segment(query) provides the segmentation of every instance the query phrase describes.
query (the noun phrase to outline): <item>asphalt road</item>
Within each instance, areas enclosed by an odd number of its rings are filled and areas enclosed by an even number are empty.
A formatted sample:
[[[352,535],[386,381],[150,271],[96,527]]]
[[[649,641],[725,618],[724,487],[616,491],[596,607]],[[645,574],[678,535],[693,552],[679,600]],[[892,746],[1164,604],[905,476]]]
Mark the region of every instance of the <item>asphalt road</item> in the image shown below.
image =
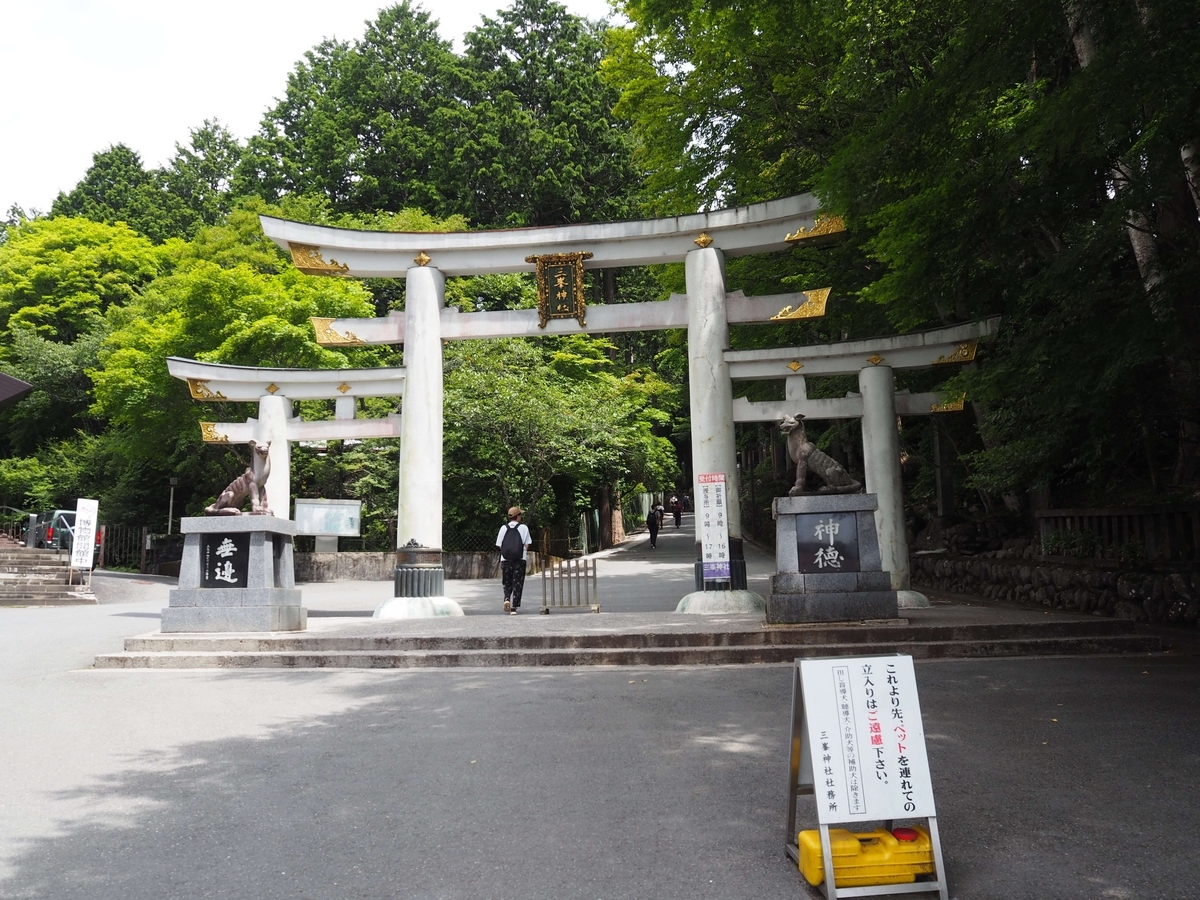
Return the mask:
[[[787,667],[331,672],[94,671],[91,656],[154,626],[162,586],[129,581],[131,602],[75,609],[0,609],[0,897],[105,900],[220,898],[774,898],[814,896],[783,855],[790,671]],[[1200,663],[1191,657],[976,661],[919,664],[916,669],[953,898],[1200,898]]]

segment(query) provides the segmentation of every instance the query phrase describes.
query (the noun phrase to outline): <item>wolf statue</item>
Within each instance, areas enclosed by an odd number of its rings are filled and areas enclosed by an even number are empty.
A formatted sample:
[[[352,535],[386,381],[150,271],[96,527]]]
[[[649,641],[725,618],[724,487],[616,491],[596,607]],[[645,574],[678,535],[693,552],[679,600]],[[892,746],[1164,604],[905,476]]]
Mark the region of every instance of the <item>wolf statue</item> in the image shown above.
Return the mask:
[[[796,476],[794,485],[789,491],[789,496],[798,496],[808,493],[805,489],[807,475],[810,468],[824,482],[824,486],[818,489],[817,493],[855,493],[862,490],[862,484],[852,478],[840,464],[807,440],[803,418],[800,414],[793,416],[785,416],[779,426],[781,432],[786,435],[789,456],[796,465]]]
[[[205,509],[205,515],[242,515],[241,507],[248,496],[250,500],[250,515],[274,515],[267,505],[265,485],[270,472],[270,461],[269,456],[270,442],[259,444],[253,440],[248,443],[251,449],[252,465],[240,476],[229,485],[212,504]]]

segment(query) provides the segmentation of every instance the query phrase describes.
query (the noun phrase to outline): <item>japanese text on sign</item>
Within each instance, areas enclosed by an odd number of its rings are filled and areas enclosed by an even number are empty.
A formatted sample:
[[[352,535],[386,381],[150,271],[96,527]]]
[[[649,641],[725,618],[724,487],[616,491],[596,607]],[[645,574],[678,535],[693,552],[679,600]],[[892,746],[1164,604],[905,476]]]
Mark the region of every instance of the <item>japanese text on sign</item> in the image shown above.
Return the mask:
[[[911,656],[894,656],[854,659],[806,660],[800,661],[807,740],[811,743],[819,822],[824,824],[934,816],[935,810],[914,671]]]
[[[703,576],[705,580],[729,580],[731,575],[729,547],[725,477],[724,473],[697,474],[697,514],[700,532]]]
[[[77,502],[71,557],[71,567],[78,569],[91,569],[93,565],[96,532],[98,517],[98,500],[80,498]]]
[[[204,535],[202,539],[201,556],[201,587],[213,588],[246,587],[248,583],[249,553],[250,535],[238,533],[227,535]]]
[[[860,565],[856,515],[852,513],[827,513],[823,514],[799,514],[795,516],[796,530],[798,571],[802,573],[824,574],[859,571]]]

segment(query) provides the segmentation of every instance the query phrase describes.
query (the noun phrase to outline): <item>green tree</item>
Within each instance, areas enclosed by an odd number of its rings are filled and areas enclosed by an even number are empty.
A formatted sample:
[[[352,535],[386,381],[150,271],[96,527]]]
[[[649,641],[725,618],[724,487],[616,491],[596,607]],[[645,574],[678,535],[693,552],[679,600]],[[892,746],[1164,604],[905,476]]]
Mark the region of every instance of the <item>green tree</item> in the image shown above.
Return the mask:
[[[164,252],[123,224],[105,225],[84,218],[61,218],[27,220],[9,231],[7,239],[0,247],[0,338],[7,337],[13,328],[28,328],[47,339],[68,344],[93,330],[99,319],[110,307],[127,305],[168,266]],[[0,343],[0,360],[6,355],[6,341]]]
[[[435,22],[427,13],[405,0],[382,11],[360,40],[350,43],[328,40],[308,52],[290,76],[284,98],[264,117],[259,134],[250,139],[235,182],[239,193],[255,193],[274,201],[287,194],[324,195],[339,212],[417,207],[435,212],[444,209],[440,191],[441,152],[434,120],[438,109],[453,100],[458,63],[449,43],[438,36]]]
[[[51,215],[81,217],[108,224],[124,223],[157,243],[186,234],[194,218],[182,199],[175,196],[166,189],[157,173],[145,169],[139,154],[123,144],[117,144],[94,155],[92,164],[81,181],[68,193],[60,193],[52,206]]]
[[[979,5],[950,0],[915,6],[889,2],[870,6],[696,3],[681,7],[656,0],[630,0],[624,7],[634,26],[614,35],[606,73],[624,92],[618,111],[634,117],[637,159],[645,166],[653,200],[672,213],[699,203],[748,202],[812,189],[850,224],[849,238],[831,254],[799,251],[783,260],[737,261],[730,282],[772,274],[787,284],[828,276],[846,333],[860,333],[884,314],[892,329],[905,330],[1001,312],[1004,331],[975,368],[947,386],[968,389],[980,427],[966,448],[976,487],[1003,494],[1048,482],[1092,481],[1096,493],[1124,490],[1130,467],[1144,473],[1143,490],[1153,491],[1168,459],[1195,453],[1197,327],[1197,196],[1189,196],[1187,150],[1200,132],[1196,103],[1198,17],[1196,5],[1170,0],[1135,5],[1096,0]],[[1090,57],[1078,47],[1081,19],[1095,38]],[[906,377],[914,387],[933,387],[936,374]],[[810,339],[838,335],[819,324],[806,329]],[[1139,243],[1155,251],[1151,279]],[[743,330],[734,342],[755,340]]]
[[[446,519],[448,530],[485,531],[488,511],[497,515],[514,503],[530,509],[530,519],[543,526],[566,522],[593,503],[596,493],[613,485],[631,488],[639,483],[672,484],[679,470],[670,441],[655,434],[653,428],[667,420],[674,389],[651,373],[637,371],[621,377],[612,371],[608,341],[579,336],[563,339],[466,341],[446,346]]]
[[[448,105],[442,112],[446,145],[451,148],[452,186],[445,189],[448,204],[481,226],[531,226],[620,219],[629,215],[639,179],[632,165],[628,125],[612,114],[619,94],[600,78],[604,28],[573,15],[553,0],[517,0],[494,19],[488,18],[465,37],[463,104]]]
[[[189,145],[185,147],[177,143],[174,157],[159,174],[163,187],[176,200],[183,204],[191,214],[187,230],[182,236],[191,237],[199,226],[213,226],[220,222],[231,212],[233,205],[232,181],[242,154],[242,147],[230,131],[217,120],[205,120],[201,127],[191,130]]]

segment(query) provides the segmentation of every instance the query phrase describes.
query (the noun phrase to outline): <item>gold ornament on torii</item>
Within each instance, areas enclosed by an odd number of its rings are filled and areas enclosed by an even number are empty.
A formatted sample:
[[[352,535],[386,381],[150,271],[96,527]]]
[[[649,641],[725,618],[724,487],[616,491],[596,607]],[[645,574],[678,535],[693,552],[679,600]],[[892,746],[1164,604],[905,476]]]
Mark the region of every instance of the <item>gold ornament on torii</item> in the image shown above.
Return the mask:
[[[930,413],[940,413],[962,411],[965,405],[965,393],[961,393],[955,398],[947,399],[940,403],[931,405]]]
[[[800,227],[796,232],[785,235],[784,241],[794,245],[810,239],[840,233],[846,231],[844,219],[839,216],[831,216],[822,214],[817,216],[812,229],[807,229]]]
[[[823,288],[803,292],[808,299],[794,309],[790,305],[786,306],[775,315],[771,317],[771,321],[783,321],[804,319],[824,316],[828,298],[831,292],[831,288]]]
[[[347,331],[344,335],[332,327],[335,318],[309,317],[314,329],[316,342],[322,346],[367,346],[354,332]]]
[[[289,242],[288,246],[291,252],[294,265],[305,274],[320,275],[347,276],[349,272],[349,267],[332,258],[330,262],[323,260],[320,246],[301,244]]]
[[[225,396],[220,391],[214,391],[208,388],[208,380],[188,378],[187,382],[192,399],[203,400],[226,400]]]

